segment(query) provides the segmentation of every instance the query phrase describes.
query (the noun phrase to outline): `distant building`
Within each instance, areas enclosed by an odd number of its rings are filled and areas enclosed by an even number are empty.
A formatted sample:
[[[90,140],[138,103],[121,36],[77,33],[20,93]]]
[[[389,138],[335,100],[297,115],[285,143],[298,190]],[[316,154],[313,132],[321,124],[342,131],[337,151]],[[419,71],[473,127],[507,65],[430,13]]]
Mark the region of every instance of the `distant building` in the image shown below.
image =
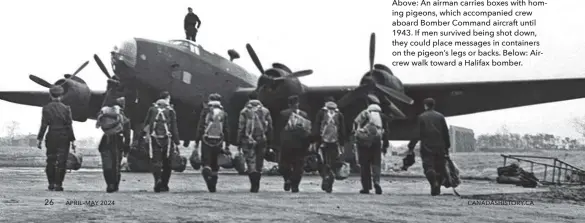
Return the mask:
[[[29,134],[27,135],[21,135],[14,137],[14,139],[5,138],[7,139],[5,140],[4,141],[6,146],[21,146],[25,147],[29,146],[32,147],[36,146],[36,141],[37,135],[35,134]]]
[[[472,129],[465,128],[451,125],[449,128],[451,145],[450,151],[451,153],[464,152],[476,152],[476,141],[474,133]]]

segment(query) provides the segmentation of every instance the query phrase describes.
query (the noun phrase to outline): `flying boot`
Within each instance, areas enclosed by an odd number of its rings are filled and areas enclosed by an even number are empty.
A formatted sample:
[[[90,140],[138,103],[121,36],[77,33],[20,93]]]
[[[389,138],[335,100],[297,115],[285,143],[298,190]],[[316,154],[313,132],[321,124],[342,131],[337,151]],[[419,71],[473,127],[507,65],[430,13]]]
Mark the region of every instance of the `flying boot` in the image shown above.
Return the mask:
[[[66,169],[64,168],[57,168],[59,167],[55,168],[55,184],[56,182],[55,189],[53,190],[58,191],[63,191],[62,183],[63,183],[66,172]]]
[[[440,194],[440,184],[438,184],[437,179],[437,175],[434,170],[430,170],[424,173],[428,181],[431,188],[431,194],[432,196],[436,196]]]
[[[332,188],[334,181],[334,175],[332,171],[330,170],[325,173],[324,173],[322,182],[321,187],[322,190],[328,192],[326,193],[330,193],[332,192]]]
[[[212,177],[211,175],[210,181],[211,187],[209,191],[213,193],[216,192],[216,187],[218,179],[218,176],[217,175],[213,175]]]
[[[378,195],[382,194],[382,189],[380,185],[380,178],[381,174],[380,172],[380,168],[378,167],[373,166],[374,172],[372,175],[373,183],[375,191],[375,194],[379,194]]]
[[[121,175],[119,171],[118,171],[115,178],[116,178],[116,180],[114,186],[114,191],[118,191],[119,189],[119,184],[121,179]]]
[[[161,176],[161,179],[162,183],[160,188],[161,190],[161,192],[167,192],[169,191],[169,187],[168,185],[170,178],[171,174],[171,170],[170,168],[164,169],[166,168],[163,168]]]
[[[291,192],[294,193],[298,193],[299,191],[300,178],[295,177],[294,179],[291,179]]]
[[[254,192],[254,182],[253,173],[248,173],[248,176],[250,184],[250,192]]]
[[[284,191],[289,191],[291,190],[291,186],[292,182],[288,179],[285,179],[284,185],[283,187]]]
[[[215,192],[215,185],[213,184],[213,180],[212,171],[210,167],[208,166],[204,166],[202,170],[202,175],[203,177],[209,192]]]
[[[442,178],[443,180],[441,173],[436,173],[435,182],[436,191],[437,195],[440,195],[441,194]]]
[[[55,188],[55,169],[54,165],[48,164],[47,165],[45,170],[48,182],[48,189],[49,191],[53,191]]]
[[[259,190],[260,185],[261,173],[257,172],[253,172],[249,174],[249,178],[251,183],[251,187],[250,192],[255,193],[257,193]]]
[[[105,179],[107,185],[106,192],[109,193],[114,192],[115,190],[115,185],[113,182],[113,171],[111,170],[103,170],[104,179]]]
[[[374,184],[375,193],[379,195],[382,194],[382,190],[381,186],[377,183]]]
[[[360,191],[361,194],[369,194],[371,189],[372,189],[372,182],[371,177],[367,177],[367,178],[362,177],[361,182],[363,188]],[[368,171],[366,170],[360,170],[363,171]]]
[[[279,171],[283,177],[284,182],[284,186],[283,187],[284,191],[290,191],[291,189],[291,183],[292,183],[289,176],[289,173],[286,171],[280,170],[283,168],[279,168]]]
[[[157,168],[157,170],[153,171],[153,175],[155,183],[154,186],[154,192],[161,192],[161,188],[163,183],[161,177],[162,174],[160,168]]]

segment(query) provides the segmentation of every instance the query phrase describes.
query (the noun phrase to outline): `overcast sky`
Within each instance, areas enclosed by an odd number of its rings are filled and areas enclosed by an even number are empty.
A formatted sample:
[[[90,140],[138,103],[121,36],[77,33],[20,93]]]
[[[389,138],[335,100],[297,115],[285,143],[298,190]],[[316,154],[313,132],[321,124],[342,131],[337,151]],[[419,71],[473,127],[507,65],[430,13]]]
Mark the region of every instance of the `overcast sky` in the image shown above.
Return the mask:
[[[1,42],[0,71],[5,80],[0,82],[0,90],[47,90],[27,79],[29,74],[35,74],[53,83],[65,73],[71,73],[87,59],[91,63],[78,75],[88,82],[91,89],[105,89],[106,78],[91,58],[95,52],[106,62],[114,44],[126,38],[141,37],[162,40],[184,38],[183,19],[190,5],[203,21],[196,40],[205,48],[227,57],[227,49],[235,48],[243,57],[236,62],[253,73],[257,71],[246,52],[245,43],[251,43],[266,67],[273,62],[284,62],[294,70],[313,69],[314,75],[301,78],[308,85],[356,85],[368,66],[368,41],[371,32],[376,32],[377,38],[376,62],[389,64],[392,59],[392,32],[391,1],[312,1],[242,0],[184,1],[112,1],[108,0],[92,1],[33,1],[0,1]],[[585,25],[584,0],[554,0],[542,9],[531,9],[536,13],[538,38],[541,42],[542,57],[525,60],[525,66],[518,68],[435,68],[391,67],[396,75],[405,83],[471,81],[585,77],[585,35],[583,29]],[[571,118],[583,115],[585,99],[488,112],[448,118],[449,124],[473,128],[477,134],[497,131],[503,124],[512,132],[527,133],[545,132],[565,136],[578,136],[570,123]],[[0,124],[13,120],[21,122],[21,133],[37,133],[40,122],[40,108],[26,106],[0,101],[2,108]],[[94,121],[90,120],[85,123],[75,123],[77,137],[99,136],[100,131],[94,128]]]

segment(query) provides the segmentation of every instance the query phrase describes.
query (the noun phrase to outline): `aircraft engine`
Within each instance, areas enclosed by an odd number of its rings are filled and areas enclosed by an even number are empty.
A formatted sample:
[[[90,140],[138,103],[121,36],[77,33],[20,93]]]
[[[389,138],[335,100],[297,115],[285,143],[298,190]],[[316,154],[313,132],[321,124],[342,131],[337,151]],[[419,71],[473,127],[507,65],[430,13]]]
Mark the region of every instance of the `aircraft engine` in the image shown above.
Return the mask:
[[[258,81],[258,86],[257,90],[258,94],[260,100],[266,103],[273,103],[282,100],[286,101],[286,98],[291,95],[299,95],[304,93],[304,87],[297,78],[283,78],[291,73],[286,70],[274,67],[269,69],[265,71],[265,76],[261,76]]]
[[[90,108],[89,108],[91,96],[91,91],[85,82],[81,78],[77,77],[72,77],[68,78],[66,74],[66,79],[61,79],[56,82],[55,85],[63,84],[64,94],[62,98],[62,102],[70,106],[72,111],[73,120],[82,122],[86,121],[90,115]]]
[[[259,78],[256,91],[258,92],[259,99],[264,103],[276,105],[277,104],[281,105],[284,102],[286,106],[286,100],[288,96],[296,94],[299,95],[305,92],[304,86],[298,81],[298,77],[306,76],[312,74],[313,70],[303,70],[294,72],[286,66],[280,63],[273,63],[271,68],[264,70],[260,61],[256,53],[250,44],[247,44],[246,47],[249,54],[254,63],[262,75]]]
[[[49,88],[56,85],[60,85],[64,89],[64,93],[62,97],[62,102],[65,104],[70,106],[72,111],[72,118],[76,121],[84,122],[88,119],[90,108],[89,108],[91,96],[91,92],[85,81],[80,78],[76,76],[90,61],[86,61],[72,74],[65,74],[63,79],[60,79],[52,85],[50,83],[43,79],[34,75],[29,75],[29,79],[38,84],[44,87]]]
[[[374,64],[374,70],[370,76],[369,71],[364,74],[361,79],[360,84],[361,85],[367,84],[368,81],[373,81],[378,84],[391,88],[400,92],[404,92],[404,88],[402,82],[398,77],[394,76],[391,70],[386,66],[382,64]]]
[[[393,75],[391,71],[385,66],[381,64],[376,64],[375,68],[372,72],[368,72],[364,74],[360,82],[360,86],[353,92],[353,95],[348,95],[351,99],[347,97],[342,98],[339,103],[341,107],[345,107],[349,102],[357,99],[360,100],[364,100],[369,95],[373,95],[380,100],[380,102],[384,110],[388,109],[392,113],[395,118],[406,118],[405,114],[395,105],[389,97],[392,93],[388,94],[390,90],[403,94],[404,94],[404,87],[400,79]],[[396,99],[404,102],[405,101],[395,97],[391,97]],[[358,91],[362,89],[362,93]]]
[[[343,108],[349,106],[353,101],[360,100],[364,100],[367,96],[372,95],[378,97],[383,108],[388,108],[395,118],[404,119],[406,117],[402,111],[393,103],[391,99],[412,105],[414,101],[404,93],[404,88],[400,79],[393,75],[392,71],[386,66],[382,64],[374,64],[375,48],[375,34],[372,32],[370,40],[370,53],[369,57],[370,63],[370,68],[363,76],[358,87],[345,95],[339,100],[338,105]]]

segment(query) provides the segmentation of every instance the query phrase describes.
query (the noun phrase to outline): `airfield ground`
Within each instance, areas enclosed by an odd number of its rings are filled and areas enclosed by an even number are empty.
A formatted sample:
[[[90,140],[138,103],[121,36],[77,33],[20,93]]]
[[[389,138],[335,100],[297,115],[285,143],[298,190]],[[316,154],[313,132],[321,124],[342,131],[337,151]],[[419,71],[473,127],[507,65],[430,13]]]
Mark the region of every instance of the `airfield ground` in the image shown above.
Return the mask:
[[[419,161],[407,172],[394,173],[382,179],[383,195],[363,195],[356,193],[360,188],[358,176],[336,182],[332,195],[322,192],[319,187],[320,179],[316,176],[305,176],[301,186],[301,193],[295,194],[282,191],[282,180],[279,176],[263,177],[260,194],[248,193],[249,186],[247,177],[230,174],[220,175],[218,192],[213,194],[207,192],[200,174],[189,167],[184,173],[173,173],[170,186],[172,192],[157,194],[152,192],[153,177],[147,173],[124,173],[119,193],[107,194],[99,165],[99,158],[94,150],[82,150],[84,157],[84,168],[67,174],[65,182],[65,192],[50,192],[46,190],[46,178],[41,167],[44,162],[44,152],[37,149],[25,148],[16,150],[0,148],[0,222],[549,222],[582,222],[585,217],[585,189],[549,188],[530,189],[508,185],[497,184],[492,181],[465,180],[457,190],[463,197],[454,196],[451,189],[443,188],[444,196],[431,197],[425,180],[416,176],[421,174]],[[462,170],[462,175],[470,177],[492,177],[497,166],[502,164],[498,153],[463,153],[451,155]],[[564,152],[557,154],[539,154],[555,156],[581,167],[585,152],[570,152],[566,157]],[[77,201],[96,200],[108,200],[116,203],[108,206],[66,205],[66,201]],[[494,200],[523,201],[525,205],[471,205],[485,199]],[[390,157],[386,163],[398,163],[400,157]],[[53,205],[45,205],[46,199],[53,201]],[[400,175],[416,178],[396,177]]]
[[[385,191],[383,195],[362,195],[357,193],[359,186],[359,180],[356,176],[336,183],[332,195],[320,191],[318,176],[306,176],[301,186],[301,193],[295,194],[282,191],[282,181],[280,177],[264,177],[259,194],[248,193],[248,182],[246,176],[230,175],[220,176],[218,193],[207,193],[200,173],[174,173],[170,182],[171,192],[156,194],[152,191],[152,176],[147,173],[124,173],[119,193],[106,194],[101,172],[94,170],[82,170],[69,173],[66,177],[65,192],[51,192],[46,190],[46,180],[42,168],[1,168],[0,199],[0,222],[581,222],[585,219],[584,202],[539,199],[539,193],[548,189],[529,189],[506,185],[498,185],[488,181],[465,181],[457,190],[464,198],[455,197],[450,189],[443,189],[444,195],[434,198],[428,195],[428,187],[423,179],[415,179],[384,177],[382,184]],[[528,205],[469,205],[478,199],[464,199],[479,194],[490,194],[501,197],[486,199],[501,199],[534,202]],[[68,200],[84,201],[89,200],[104,200],[115,201],[113,206],[65,205]],[[521,192],[534,192],[529,197],[515,194]],[[46,199],[52,200],[54,205],[45,205]],[[497,194],[501,193],[513,193],[507,196]]]

